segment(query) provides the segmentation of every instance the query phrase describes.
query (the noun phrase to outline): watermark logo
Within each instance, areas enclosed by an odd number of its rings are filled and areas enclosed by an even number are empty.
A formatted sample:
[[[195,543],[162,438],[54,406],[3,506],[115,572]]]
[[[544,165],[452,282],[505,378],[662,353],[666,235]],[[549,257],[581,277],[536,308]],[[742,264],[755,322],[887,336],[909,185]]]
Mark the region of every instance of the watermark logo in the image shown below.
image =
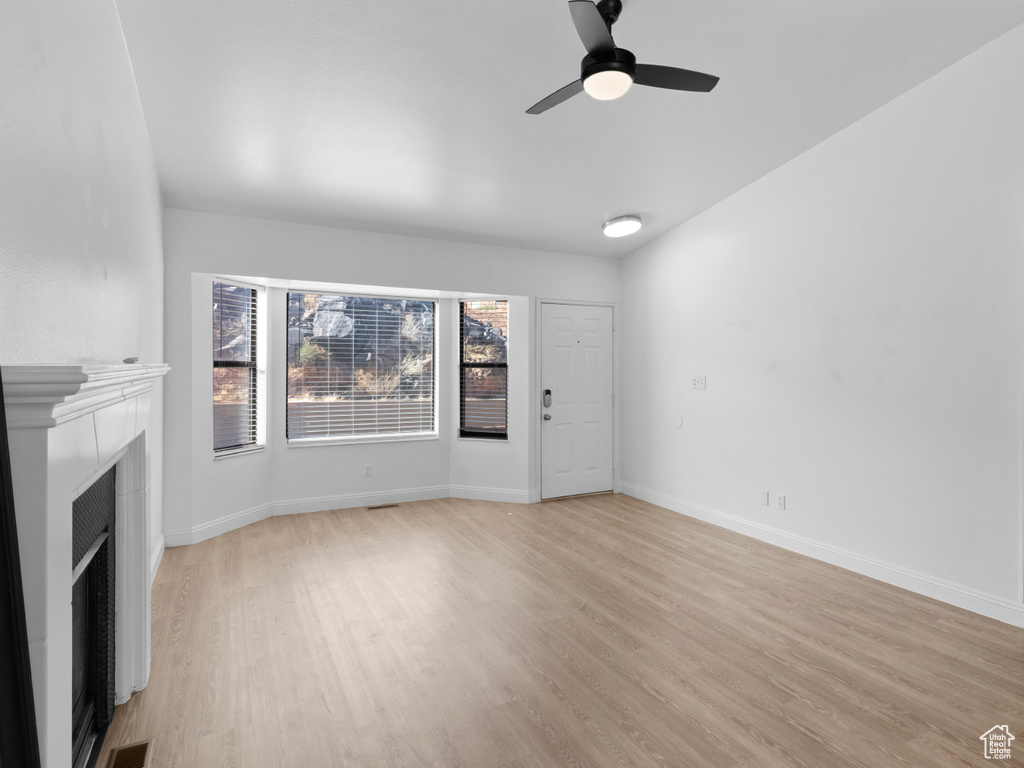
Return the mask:
[[[984,741],[984,757],[987,759],[1010,759],[1011,755],[1011,743],[1015,738],[1009,731],[1007,725],[998,725],[993,727],[979,738]]]

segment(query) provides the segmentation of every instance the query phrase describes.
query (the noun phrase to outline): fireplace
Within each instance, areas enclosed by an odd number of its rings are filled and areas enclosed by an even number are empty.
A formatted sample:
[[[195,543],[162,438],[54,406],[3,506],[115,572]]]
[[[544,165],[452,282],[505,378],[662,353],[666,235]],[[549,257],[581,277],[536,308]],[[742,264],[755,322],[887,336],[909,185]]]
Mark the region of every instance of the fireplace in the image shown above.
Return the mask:
[[[122,703],[148,683],[150,640],[150,584],[163,547],[154,511],[160,500],[151,498],[150,465],[159,463],[160,379],[169,369],[164,365],[5,365],[0,368],[4,385],[33,688],[43,768],[73,767],[77,735],[79,759],[88,749],[89,740],[100,741],[114,704]],[[96,520],[81,521],[75,511],[97,494],[107,496],[107,510]],[[96,662],[80,664],[83,656]],[[92,718],[87,731],[80,726]]]

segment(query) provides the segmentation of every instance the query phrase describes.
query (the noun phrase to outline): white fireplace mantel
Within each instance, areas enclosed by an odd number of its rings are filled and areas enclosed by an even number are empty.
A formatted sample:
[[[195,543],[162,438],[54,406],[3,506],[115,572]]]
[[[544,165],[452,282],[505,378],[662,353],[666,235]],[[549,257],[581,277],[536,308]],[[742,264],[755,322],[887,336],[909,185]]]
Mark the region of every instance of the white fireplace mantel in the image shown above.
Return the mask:
[[[8,429],[39,428],[50,428],[118,402],[130,399],[150,391],[153,387],[153,380],[164,376],[170,370],[167,364],[87,365],[58,365],[16,364],[2,366],[2,372]]]
[[[0,366],[10,447],[16,517],[25,595],[26,619],[41,755],[44,768],[67,768],[71,754],[71,667],[72,507],[74,500],[109,468],[116,465],[115,536],[118,542],[115,583],[115,698],[120,703],[147,684],[150,664],[151,503],[150,454],[160,428],[153,417],[156,383],[170,370],[165,364],[79,365],[16,364]]]

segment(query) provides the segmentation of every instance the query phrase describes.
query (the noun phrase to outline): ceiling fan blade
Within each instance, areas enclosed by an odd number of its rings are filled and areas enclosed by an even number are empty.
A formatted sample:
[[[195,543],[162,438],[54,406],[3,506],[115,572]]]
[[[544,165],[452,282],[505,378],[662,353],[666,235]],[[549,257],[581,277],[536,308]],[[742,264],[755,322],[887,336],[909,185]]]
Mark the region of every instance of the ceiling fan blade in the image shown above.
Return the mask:
[[[591,0],[569,0],[569,7],[576,30],[588,53],[595,56],[610,55],[615,49],[613,38],[600,12]]]
[[[709,92],[716,86],[720,78],[716,76],[694,71],[678,68],[658,65],[636,64],[634,82],[638,84],[662,88],[687,91]]]
[[[539,114],[565,101],[583,90],[582,80],[577,80],[567,85],[551,94],[527,110],[527,114]]]

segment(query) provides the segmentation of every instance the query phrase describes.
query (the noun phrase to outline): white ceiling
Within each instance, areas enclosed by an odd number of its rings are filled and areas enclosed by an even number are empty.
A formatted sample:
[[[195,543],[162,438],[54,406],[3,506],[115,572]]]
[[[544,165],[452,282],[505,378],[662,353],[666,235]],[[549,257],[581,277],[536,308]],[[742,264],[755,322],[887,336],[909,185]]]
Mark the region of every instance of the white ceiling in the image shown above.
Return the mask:
[[[721,82],[710,95],[637,87],[616,102],[597,102],[582,94],[538,117],[525,114],[527,107],[578,77],[582,49],[565,0],[411,2],[399,0],[117,0],[167,205],[429,237],[605,256],[623,256],[724,198],[1024,21],[1024,2],[1014,0],[627,0],[614,32],[617,45],[633,51],[639,61],[719,74]],[[640,213],[646,225],[639,235],[612,241],[599,234],[602,221],[626,213]]]

